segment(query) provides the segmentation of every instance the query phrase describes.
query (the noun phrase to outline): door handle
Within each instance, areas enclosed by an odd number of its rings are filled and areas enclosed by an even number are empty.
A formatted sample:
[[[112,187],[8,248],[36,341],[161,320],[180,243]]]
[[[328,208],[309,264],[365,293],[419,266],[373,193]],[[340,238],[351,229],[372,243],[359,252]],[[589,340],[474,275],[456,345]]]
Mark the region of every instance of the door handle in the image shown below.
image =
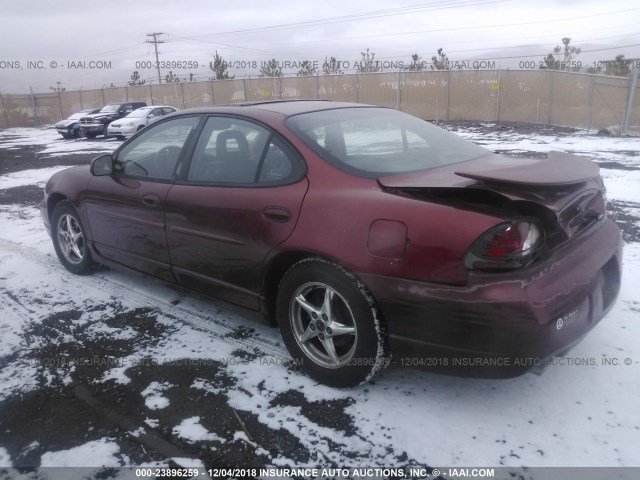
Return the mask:
[[[154,207],[158,206],[160,202],[160,198],[157,196],[153,194],[147,194],[143,195],[142,200],[143,204],[148,207]]]
[[[269,207],[264,209],[262,213],[264,218],[270,222],[281,223],[287,223],[291,219],[291,215],[289,211],[281,207]]]

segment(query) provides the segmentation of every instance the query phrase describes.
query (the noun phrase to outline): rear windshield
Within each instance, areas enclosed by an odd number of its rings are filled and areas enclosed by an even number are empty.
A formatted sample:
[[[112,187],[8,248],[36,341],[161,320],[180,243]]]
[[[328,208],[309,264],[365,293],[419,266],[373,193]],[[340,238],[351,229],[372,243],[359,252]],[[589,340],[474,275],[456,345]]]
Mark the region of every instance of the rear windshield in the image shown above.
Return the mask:
[[[489,154],[487,150],[418,118],[391,109],[379,108],[358,108],[354,107],[320,111],[296,115],[287,119],[287,126],[309,146],[325,159],[339,168],[355,175],[373,178],[388,175],[424,170],[466,161]]]

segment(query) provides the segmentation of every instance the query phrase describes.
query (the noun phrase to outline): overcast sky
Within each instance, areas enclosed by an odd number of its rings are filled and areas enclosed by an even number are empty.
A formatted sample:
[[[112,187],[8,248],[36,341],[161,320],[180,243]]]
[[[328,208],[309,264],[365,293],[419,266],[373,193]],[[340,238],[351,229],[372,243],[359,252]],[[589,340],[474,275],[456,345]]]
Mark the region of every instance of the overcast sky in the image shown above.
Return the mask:
[[[6,0],[1,3],[2,25],[0,32],[0,93],[44,92],[60,83],[69,90],[97,88],[111,84],[124,85],[134,70],[138,70],[142,78],[158,83],[156,68],[136,68],[155,61],[153,45],[146,43],[148,33],[160,32],[159,59],[165,61],[198,61],[199,68],[162,68],[162,76],[172,70],[183,78],[193,73],[197,80],[207,80],[211,75],[208,64],[216,50],[226,59],[237,65],[229,71],[238,77],[259,75],[250,64],[275,58],[282,62],[318,61],[320,65],[329,55],[349,66],[343,70],[350,72],[366,47],[375,53],[375,58],[393,67],[393,62],[409,63],[411,54],[416,53],[427,63],[439,48],[443,48],[451,60],[494,59],[498,68],[517,68],[524,61],[538,61],[566,36],[585,51],[577,58],[587,65],[597,60],[608,60],[621,53],[627,58],[640,58],[640,5],[636,0],[596,1],[552,0],[400,0],[393,3],[377,0],[325,0],[321,2],[245,0],[167,0],[112,2],[96,1]],[[290,68],[285,73],[296,74]]]

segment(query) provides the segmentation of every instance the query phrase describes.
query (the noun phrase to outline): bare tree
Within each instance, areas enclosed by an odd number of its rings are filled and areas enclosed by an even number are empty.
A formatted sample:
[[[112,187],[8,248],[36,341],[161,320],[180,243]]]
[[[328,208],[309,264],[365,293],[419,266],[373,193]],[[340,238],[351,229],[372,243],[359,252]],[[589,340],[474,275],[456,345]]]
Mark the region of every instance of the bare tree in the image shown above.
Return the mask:
[[[405,70],[410,71],[421,71],[425,69],[425,65],[418,53],[414,53],[411,57],[412,60],[410,64],[406,67],[405,66]]]
[[[341,75],[345,73],[340,69],[340,62],[334,57],[329,57],[329,60],[326,56],[323,65],[323,71],[324,75]]]
[[[361,52],[362,58],[360,62],[356,63],[357,71],[359,73],[370,73],[377,72],[381,71],[377,61],[375,61],[375,53],[371,52],[368,47],[365,52]]]

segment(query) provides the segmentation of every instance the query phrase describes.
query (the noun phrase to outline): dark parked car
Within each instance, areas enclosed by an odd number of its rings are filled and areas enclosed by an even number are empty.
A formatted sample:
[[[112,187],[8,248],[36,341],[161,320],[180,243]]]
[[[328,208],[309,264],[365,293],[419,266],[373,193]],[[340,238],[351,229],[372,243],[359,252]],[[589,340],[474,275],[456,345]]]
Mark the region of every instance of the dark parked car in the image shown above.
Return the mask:
[[[54,127],[62,136],[63,138],[68,139],[78,137],[80,136],[80,126],[79,122],[82,117],[88,115],[96,113],[100,111],[100,108],[93,109],[88,109],[72,114],[70,117],[55,124]]]
[[[90,115],[83,116],[80,120],[80,126],[82,135],[88,138],[94,138],[99,135],[103,135],[105,138],[108,137],[108,125],[115,120],[122,118],[137,109],[146,106],[146,102],[140,102],[133,101],[125,102],[113,103],[105,106],[97,113]]]
[[[41,213],[61,263],[74,274],[92,273],[97,263],[128,268],[255,310],[279,328],[289,351],[315,380],[343,388],[371,379],[387,365],[392,351],[400,364],[432,367],[452,373],[474,376],[511,376],[521,374],[579,341],[613,305],[620,287],[621,239],[618,227],[605,215],[605,192],[597,165],[587,160],[555,151],[546,158],[523,159],[497,155],[415,117],[386,108],[319,101],[291,101],[186,110],[166,116],[121,145],[114,153],[96,158],[90,167],[76,167],[57,173],[48,181]]]

